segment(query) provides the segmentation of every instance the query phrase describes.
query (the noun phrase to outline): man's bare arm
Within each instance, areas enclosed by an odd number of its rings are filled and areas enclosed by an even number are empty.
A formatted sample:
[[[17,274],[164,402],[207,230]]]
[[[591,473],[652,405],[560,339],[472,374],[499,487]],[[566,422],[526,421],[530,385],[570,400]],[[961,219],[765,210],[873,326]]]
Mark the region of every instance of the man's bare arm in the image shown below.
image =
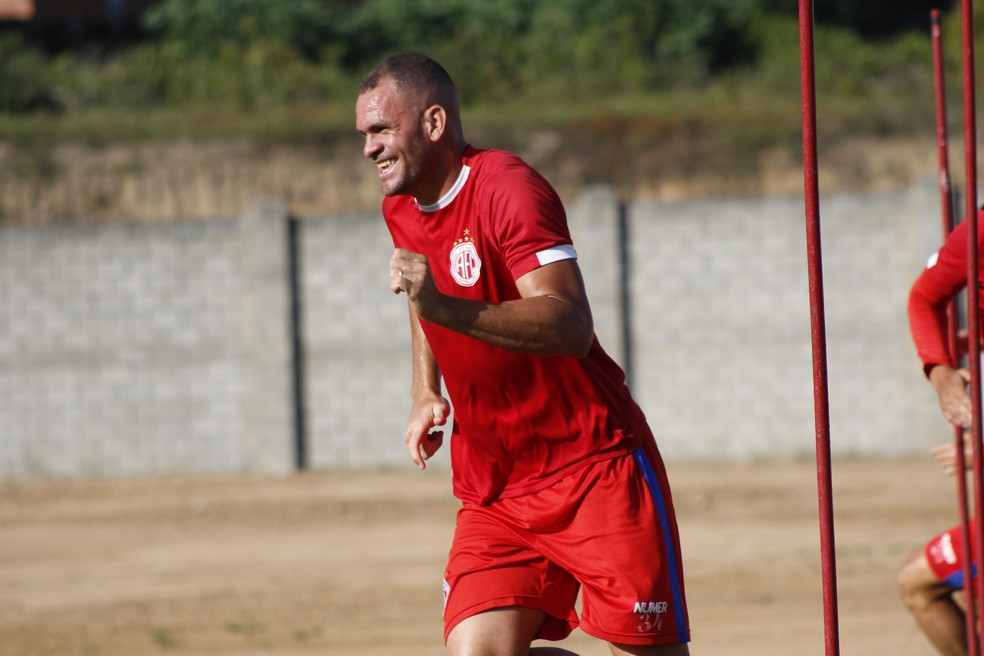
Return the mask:
[[[412,305],[409,309],[412,345],[412,370],[413,378],[411,390],[412,405],[404,438],[413,461],[422,469],[426,469],[426,461],[443,445],[443,431],[430,431],[436,426],[444,425],[450,410],[449,402],[442,396],[440,371]]]
[[[581,357],[587,354],[593,341],[593,321],[581,274],[575,259],[563,260],[537,268],[516,280],[522,298],[499,304],[447,296],[438,291],[432,279],[426,257],[397,248],[391,261],[391,289],[396,293],[406,293],[413,309],[420,318],[496,346],[515,351],[546,355],[570,355]]]

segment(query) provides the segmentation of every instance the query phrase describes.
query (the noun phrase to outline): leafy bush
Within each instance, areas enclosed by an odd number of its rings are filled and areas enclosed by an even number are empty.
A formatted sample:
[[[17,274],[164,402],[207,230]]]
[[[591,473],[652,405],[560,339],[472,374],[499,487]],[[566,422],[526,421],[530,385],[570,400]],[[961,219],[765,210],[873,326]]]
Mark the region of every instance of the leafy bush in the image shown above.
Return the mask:
[[[144,20],[145,26],[162,39],[177,45],[182,54],[194,58],[209,58],[217,56],[221,49],[236,46],[246,48],[255,40],[280,42],[288,45],[306,57],[315,59],[320,55],[323,44],[337,39],[337,33],[334,27],[350,2],[342,0],[206,0],[168,0],[146,12]]]
[[[907,96],[919,95],[919,90],[927,90],[932,98],[932,58],[928,35],[906,34],[884,43],[867,42],[852,31],[836,27],[816,27],[814,37],[814,56],[817,93],[825,96],[865,98],[882,95],[903,94]],[[763,93],[800,94],[800,60],[798,23],[795,19],[767,15],[756,21],[752,32],[759,49],[757,64],[750,70],[746,80],[752,83]]]
[[[139,108],[260,112],[313,104],[350,105],[355,81],[378,59],[400,49],[425,51],[445,64],[458,83],[466,103],[500,108],[510,102],[527,114],[530,102],[557,107],[600,106],[615,98],[663,97],[682,90],[706,103],[744,103],[747,109],[797,101],[800,92],[798,23],[783,0],[607,0],[360,0],[167,0],[145,14],[152,39],[102,58],[72,52],[48,58],[11,35],[0,40],[0,113],[27,113],[39,108],[57,108],[70,113]],[[816,26],[817,91],[823,98],[890,99],[894,109],[932,97],[928,31],[871,42],[846,27]],[[947,59],[953,82],[958,81],[960,48],[959,12],[951,11],[946,17]]]
[[[602,3],[591,0],[496,0],[421,0],[411,3],[400,0],[367,0],[357,5],[338,29],[347,43],[346,64],[363,68],[382,54],[402,50],[422,50],[447,63],[467,98],[507,97],[519,93],[543,93],[551,89],[562,89],[576,97],[588,93],[650,89],[662,85],[703,80],[712,72],[749,61],[752,50],[744,35],[761,0],[706,0],[700,4],[687,0],[612,0]]]
[[[0,111],[15,113],[26,113],[42,109],[54,108],[56,104],[50,83],[47,61],[41,53],[26,46],[19,36],[11,34],[0,37]]]
[[[317,67],[280,41],[263,39],[242,46],[231,43],[223,43],[212,57],[204,59],[189,58],[171,51],[165,76],[168,98],[171,103],[186,106],[212,106],[230,109],[261,110],[305,100],[324,100],[331,87]]]
[[[170,42],[146,44],[128,51],[120,57],[104,61],[60,56],[50,63],[53,92],[62,107],[72,111],[81,111],[101,108],[120,109],[162,106],[191,107],[201,106],[252,111],[301,102],[320,102],[350,94],[350,84],[334,62],[315,64],[281,41],[268,39],[259,39],[243,45],[227,42],[220,45],[212,56],[205,58],[189,57],[180,46]]]

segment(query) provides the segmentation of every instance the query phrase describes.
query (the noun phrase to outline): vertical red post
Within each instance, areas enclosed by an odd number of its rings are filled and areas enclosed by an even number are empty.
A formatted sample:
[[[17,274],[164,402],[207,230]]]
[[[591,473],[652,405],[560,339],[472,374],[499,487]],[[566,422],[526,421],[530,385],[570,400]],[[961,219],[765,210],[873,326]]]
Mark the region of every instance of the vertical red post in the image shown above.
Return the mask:
[[[931,32],[933,60],[937,139],[939,158],[939,184],[941,196],[941,213],[944,238],[952,231],[954,224],[951,185],[948,152],[948,133],[945,89],[945,72],[942,41],[942,34],[941,15],[939,9],[932,9],[931,14]]]
[[[948,153],[948,132],[946,102],[946,92],[940,11],[934,8],[931,12],[931,35],[932,41],[937,138],[939,154],[939,183],[941,198],[941,213],[944,240],[954,228],[953,203]],[[959,427],[954,427],[953,436],[956,453],[956,462],[959,514],[962,531],[962,546],[964,555],[972,553],[971,545],[967,482],[965,473],[964,431]],[[969,654],[978,655],[980,650],[975,618],[977,602],[973,581],[971,559],[965,557],[963,565],[967,641]],[[955,300],[947,307],[947,322],[948,344],[951,357],[956,361],[958,357],[957,337],[959,320]]]
[[[984,453],[981,442],[980,317],[980,293],[978,285],[979,269],[977,205],[976,118],[974,52],[974,21],[972,0],[961,0],[962,28],[964,127],[966,219],[968,223],[968,283],[967,287],[968,323],[968,354],[971,377],[970,392],[973,413],[972,434],[974,448],[973,465],[974,496],[977,519],[978,542],[974,557],[979,566],[984,563],[984,524],[981,520],[984,506],[984,486],[981,481],[984,470]],[[977,600],[984,600],[984,576],[978,575],[977,580]]]
[[[829,430],[829,404],[827,378],[825,329],[820,236],[818,177],[818,163],[816,147],[816,109],[813,8],[811,0],[799,0],[799,13],[804,179],[808,266],[813,354],[813,369],[817,467],[824,619],[825,656],[839,655],[839,624],[837,610],[837,585],[834,540],[834,518],[832,496],[831,456]]]

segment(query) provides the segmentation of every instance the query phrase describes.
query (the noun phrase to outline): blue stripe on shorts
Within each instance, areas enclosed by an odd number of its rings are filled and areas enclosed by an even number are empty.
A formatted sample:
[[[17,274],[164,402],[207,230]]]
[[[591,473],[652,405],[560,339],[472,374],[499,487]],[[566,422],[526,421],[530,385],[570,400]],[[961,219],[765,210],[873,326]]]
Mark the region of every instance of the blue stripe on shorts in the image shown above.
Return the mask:
[[[655,473],[642,448],[638,448],[634,453],[635,459],[641,469],[653,500],[658,514],[667,551],[667,567],[669,568],[674,606],[679,611],[674,613],[680,642],[688,641],[688,630],[684,620],[683,613],[682,588],[679,576],[678,556],[675,550],[671,534],[669,519],[662,491]]]
[[[956,589],[964,587],[964,572],[962,568],[942,581],[948,586]],[[971,574],[973,580],[977,575],[977,566],[975,562],[971,566]]]

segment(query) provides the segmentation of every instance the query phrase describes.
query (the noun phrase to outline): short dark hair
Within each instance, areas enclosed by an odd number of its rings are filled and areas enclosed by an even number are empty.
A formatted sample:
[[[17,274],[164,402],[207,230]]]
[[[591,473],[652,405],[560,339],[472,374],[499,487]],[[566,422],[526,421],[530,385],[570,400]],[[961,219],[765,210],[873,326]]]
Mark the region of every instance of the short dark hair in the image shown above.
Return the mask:
[[[415,91],[427,91],[433,100],[458,105],[458,94],[453,80],[447,71],[436,61],[426,55],[416,52],[406,52],[393,55],[376,64],[365,76],[360,83],[359,95],[375,88],[385,79],[390,78],[396,81],[403,88]]]

